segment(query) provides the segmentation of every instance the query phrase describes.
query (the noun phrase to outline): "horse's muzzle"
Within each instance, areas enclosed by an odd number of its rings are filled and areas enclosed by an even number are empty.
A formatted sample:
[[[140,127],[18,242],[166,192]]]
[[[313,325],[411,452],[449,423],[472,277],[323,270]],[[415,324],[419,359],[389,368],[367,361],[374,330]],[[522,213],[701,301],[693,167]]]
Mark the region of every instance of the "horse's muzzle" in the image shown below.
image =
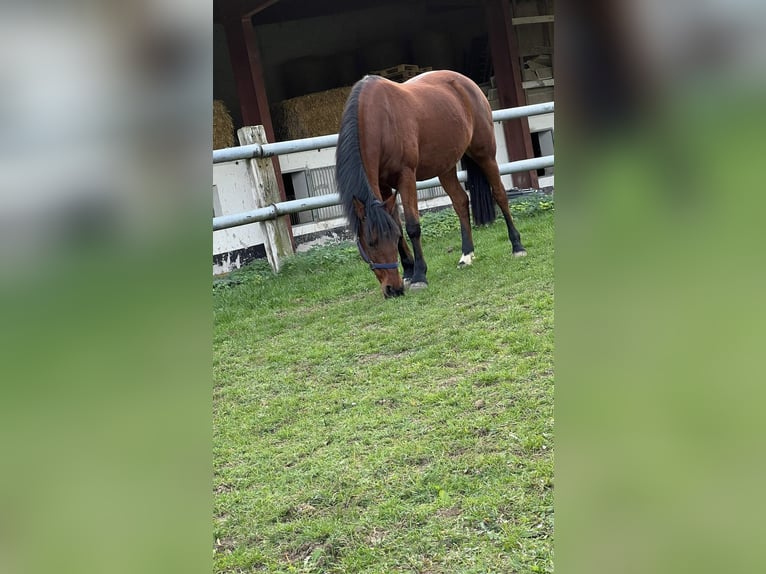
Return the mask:
[[[404,287],[402,286],[397,288],[390,285],[386,285],[384,292],[384,297],[387,298],[394,297],[398,297],[404,295]]]

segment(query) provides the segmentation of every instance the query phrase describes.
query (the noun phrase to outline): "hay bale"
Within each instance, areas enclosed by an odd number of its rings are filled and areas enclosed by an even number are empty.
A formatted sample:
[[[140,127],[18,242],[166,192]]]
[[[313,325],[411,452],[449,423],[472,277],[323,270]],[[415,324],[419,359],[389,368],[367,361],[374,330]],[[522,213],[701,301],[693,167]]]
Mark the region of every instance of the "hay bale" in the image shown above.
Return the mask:
[[[225,104],[220,100],[214,100],[213,105],[213,149],[219,149],[229,147],[235,146],[234,129],[232,118]]]
[[[272,120],[274,125],[276,138],[282,141],[333,134],[338,132],[344,106],[352,87],[346,86],[289,99],[278,103],[272,106]]]

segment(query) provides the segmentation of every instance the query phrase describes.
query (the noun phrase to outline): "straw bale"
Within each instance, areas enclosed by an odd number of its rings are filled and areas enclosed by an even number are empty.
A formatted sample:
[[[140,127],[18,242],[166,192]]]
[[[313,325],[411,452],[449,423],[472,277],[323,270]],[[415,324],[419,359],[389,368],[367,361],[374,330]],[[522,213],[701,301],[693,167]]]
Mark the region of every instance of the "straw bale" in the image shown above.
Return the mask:
[[[338,131],[344,106],[352,87],[346,86],[293,98],[278,103],[272,106],[272,118],[274,125],[276,138],[281,141],[333,134]]]
[[[213,149],[218,149],[235,146],[234,129],[232,118],[224,102],[220,100],[214,100],[213,105]]]

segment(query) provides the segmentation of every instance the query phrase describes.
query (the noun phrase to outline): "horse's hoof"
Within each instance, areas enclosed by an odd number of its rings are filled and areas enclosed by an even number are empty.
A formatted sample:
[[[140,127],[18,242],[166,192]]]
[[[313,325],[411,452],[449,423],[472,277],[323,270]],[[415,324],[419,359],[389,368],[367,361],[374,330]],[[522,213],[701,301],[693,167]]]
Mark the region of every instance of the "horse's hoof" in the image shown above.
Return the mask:
[[[405,288],[409,288],[411,284],[411,278],[403,278],[403,283]]]
[[[513,252],[513,256],[516,257],[523,257],[527,255],[527,252],[524,250],[519,250],[521,251]]]
[[[462,255],[460,259],[458,264],[458,268],[462,268],[464,267],[472,264],[474,256],[474,252],[470,252],[472,253]]]
[[[412,291],[424,289],[428,287],[428,284],[425,282],[414,282],[416,283],[411,283],[410,288],[410,290],[414,290]]]

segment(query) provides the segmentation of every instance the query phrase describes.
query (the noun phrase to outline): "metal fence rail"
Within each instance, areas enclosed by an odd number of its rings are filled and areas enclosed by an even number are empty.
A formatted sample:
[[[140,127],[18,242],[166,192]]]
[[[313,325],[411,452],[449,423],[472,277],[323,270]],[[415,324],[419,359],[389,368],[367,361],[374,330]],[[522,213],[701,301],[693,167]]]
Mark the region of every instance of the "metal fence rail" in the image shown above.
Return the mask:
[[[213,150],[213,164],[247,159],[268,157],[303,151],[314,150],[336,146],[338,134],[280,142],[263,144],[253,144]],[[546,103],[496,110],[492,114],[494,122],[511,120],[529,116],[550,113],[554,112],[554,102]]]

